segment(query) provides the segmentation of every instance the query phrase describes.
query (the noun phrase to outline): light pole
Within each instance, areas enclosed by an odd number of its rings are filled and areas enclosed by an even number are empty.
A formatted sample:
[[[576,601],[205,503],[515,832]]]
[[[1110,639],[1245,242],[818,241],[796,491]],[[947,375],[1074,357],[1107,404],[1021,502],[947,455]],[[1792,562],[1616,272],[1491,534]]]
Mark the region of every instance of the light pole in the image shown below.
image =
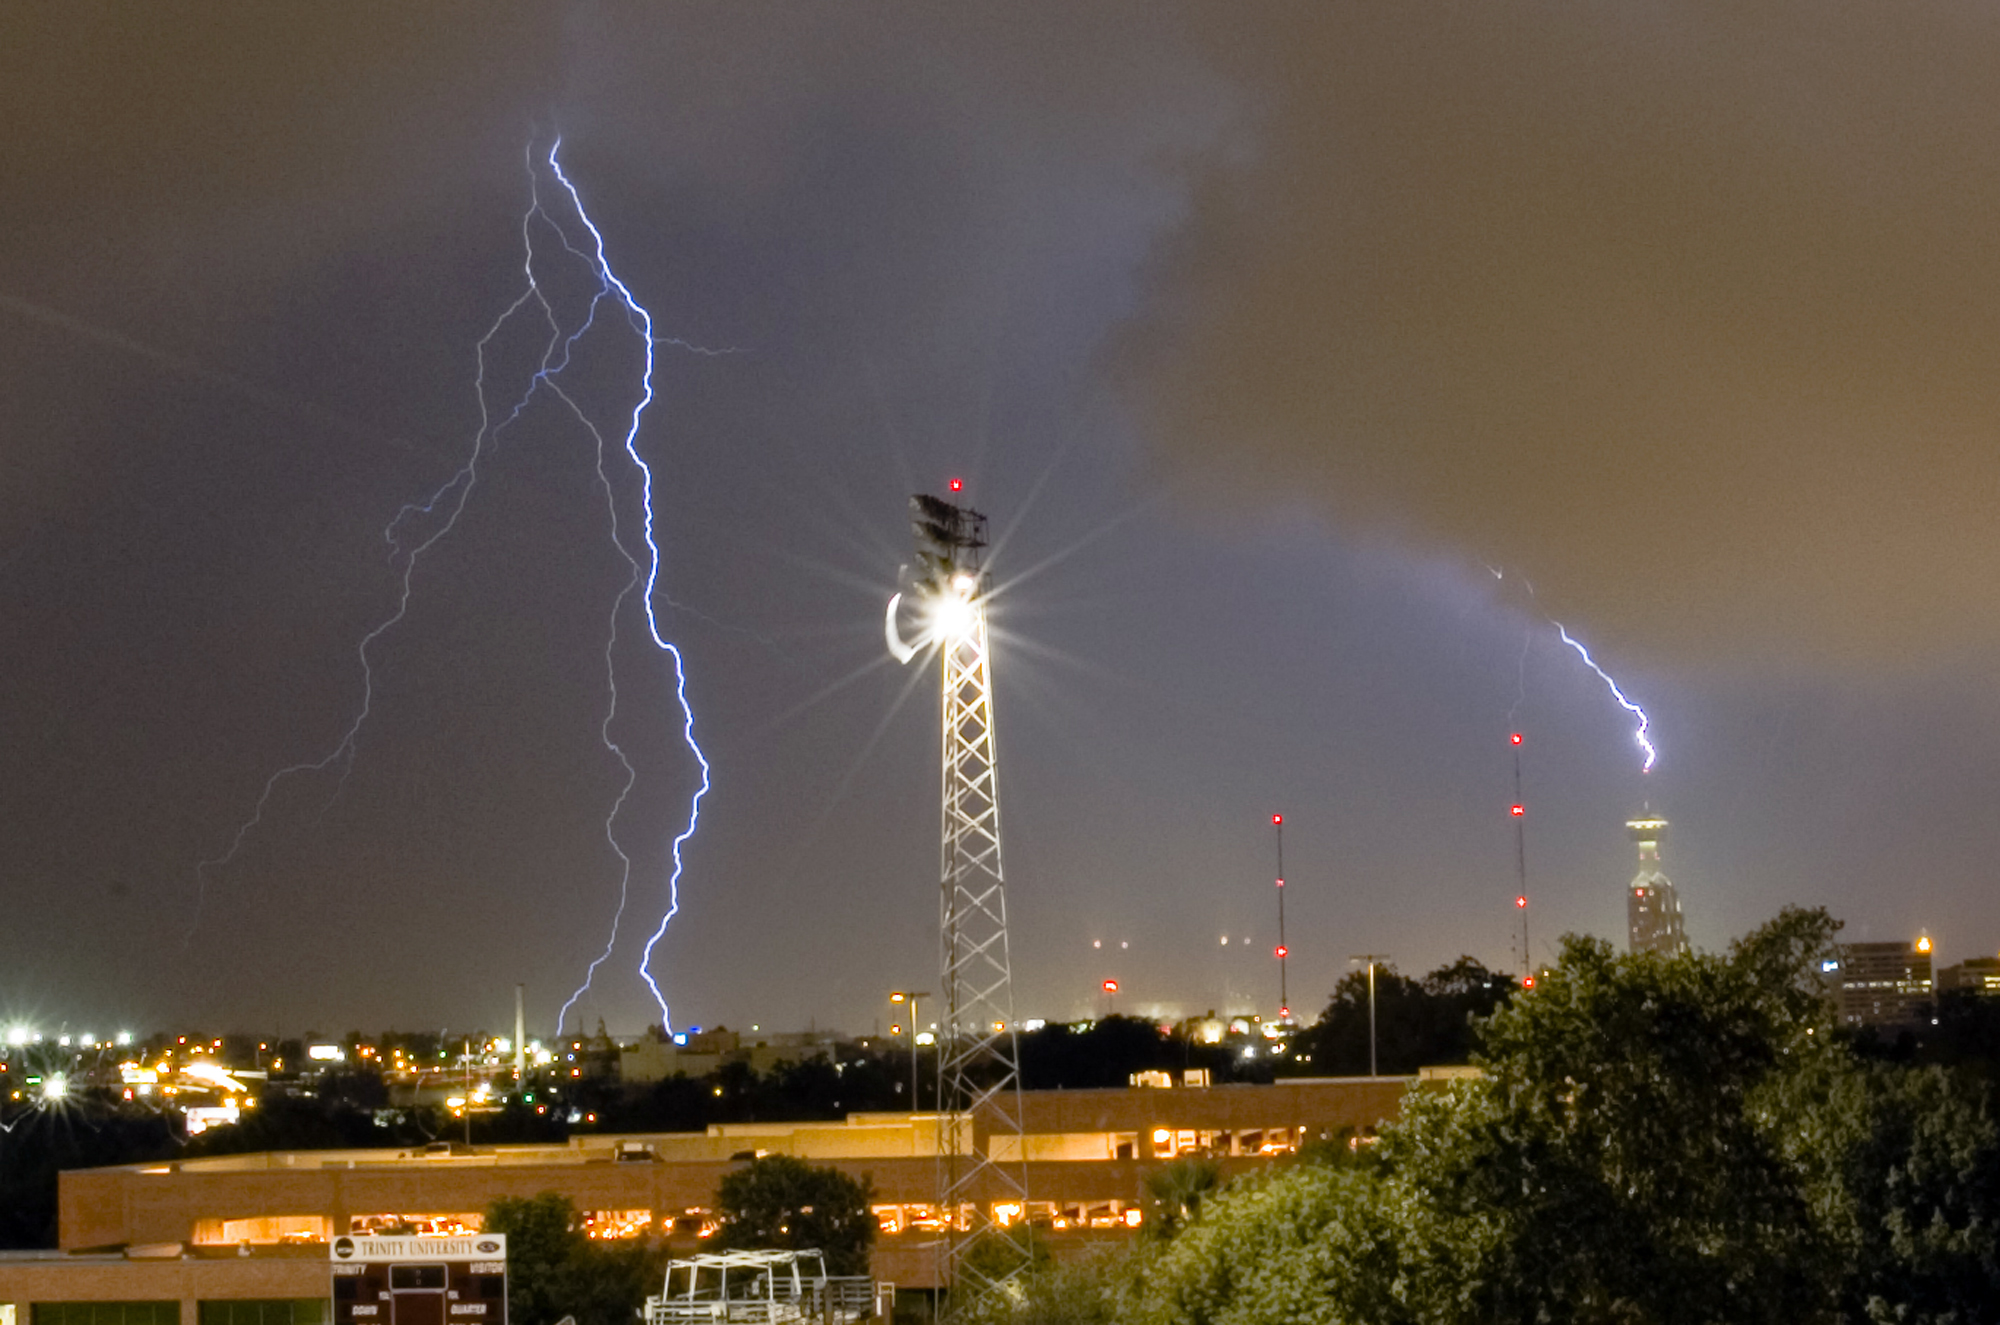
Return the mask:
[[[931,996],[929,992],[893,991],[890,995],[891,1005],[910,1004],[909,1040],[912,1072],[910,1101],[912,1114],[919,1111],[918,1099],[919,1095],[917,1055],[917,1022],[921,999]]]
[[[1351,957],[1350,961],[1367,963],[1369,1018],[1370,1078],[1377,1076],[1376,1001],[1376,970],[1378,964],[1387,960],[1387,954],[1359,954]]]

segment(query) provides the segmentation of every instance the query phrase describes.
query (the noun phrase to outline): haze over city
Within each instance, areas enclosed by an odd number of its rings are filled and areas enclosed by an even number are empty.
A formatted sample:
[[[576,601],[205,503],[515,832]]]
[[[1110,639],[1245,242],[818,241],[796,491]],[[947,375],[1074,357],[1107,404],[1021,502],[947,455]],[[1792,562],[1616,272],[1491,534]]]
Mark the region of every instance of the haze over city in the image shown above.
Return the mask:
[[[608,538],[591,434],[545,394],[495,438],[459,521],[414,572],[407,614],[380,638],[352,759],[283,782],[232,854],[273,773],[334,751],[364,694],[356,644],[396,608],[400,570],[383,530],[454,474],[480,428],[478,344],[524,290],[523,220],[554,143],[620,278],[653,318],[653,396],[633,443],[653,472],[659,630],[681,650],[695,734],[713,770],[671,923],[650,964],[678,1024],[869,1027],[938,966],[935,681],[886,657],[881,613],[910,557],[907,498],[955,480],[993,523],[995,675],[1016,1003],[1022,1016],[1089,1016],[1114,978],[1125,1012],[1277,1011],[1271,813],[1284,813],[1291,1002],[1311,1016],[1362,951],[1417,974],[1464,954],[1518,969],[1512,732],[1520,731],[1535,959],[1568,930],[1621,937],[1633,857],[1623,823],[1646,806],[1673,822],[1663,850],[1696,947],[1715,948],[1791,903],[1827,906],[1857,939],[1932,935],[1945,961],[2000,949],[1987,828],[1996,774],[2000,458],[1989,359],[2000,274],[1992,246],[1995,22],[1982,8],[1933,6],[1923,24],[1759,3],[1732,21],[1551,3],[1512,12],[1293,15],[1244,32],[1221,7],[676,11],[348,8],[315,16],[118,14],[87,28],[20,18],[0,50],[5,172],[0,211],[0,883],[10,922],[0,1022],[101,1030],[508,1026],[518,982],[544,1031],[606,943],[620,888],[605,825],[623,776],[604,744],[607,623],[628,570]],[[631,1033],[661,1017],[635,966],[667,902],[668,853],[699,783],[668,661],[630,599],[619,612],[617,739],[637,774],[617,834],[634,863],[627,920],[571,1021]],[[610,339],[586,344],[564,386],[617,436],[637,401],[640,350]],[[1646,712],[1659,763],[1645,774],[1632,718],[1556,631],[1559,619]],[[540,341],[500,337],[488,380],[528,380]],[[641,506],[631,466],[608,470],[629,553]],[[573,315],[589,281],[556,262],[550,298]]]

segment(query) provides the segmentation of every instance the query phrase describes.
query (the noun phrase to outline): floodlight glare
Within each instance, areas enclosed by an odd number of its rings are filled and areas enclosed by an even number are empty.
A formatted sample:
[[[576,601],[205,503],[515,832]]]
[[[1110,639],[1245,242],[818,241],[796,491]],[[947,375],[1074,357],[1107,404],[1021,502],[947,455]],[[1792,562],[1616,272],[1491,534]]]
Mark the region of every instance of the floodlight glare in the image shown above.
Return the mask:
[[[59,1103],[65,1099],[67,1092],[67,1080],[65,1074],[57,1073],[49,1076],[42,1082],[42,1093],[45,1102],[52,1104]]]
[[[930,625],[933,636],[941,641],[952,642],[965,638],[973,629],[976,621],[976,610],[966,591],[955,581],[951,591],[937,596],[930,603]],[[966,577],[958,577],[962,582]]]

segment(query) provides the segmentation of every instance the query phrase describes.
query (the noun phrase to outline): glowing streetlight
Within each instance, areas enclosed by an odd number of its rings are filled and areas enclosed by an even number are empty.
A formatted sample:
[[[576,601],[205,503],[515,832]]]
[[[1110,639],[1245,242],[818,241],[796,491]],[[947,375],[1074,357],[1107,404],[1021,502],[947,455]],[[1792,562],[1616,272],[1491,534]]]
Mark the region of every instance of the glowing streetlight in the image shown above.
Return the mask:
[[[912,1113],[918,1112],[918,1100],[919,1090],[917,1057],[916,1048],[922,1041],[919,1036],[919,1011],[921,1000],[931,996],[930,991],[893,991],[888,998],[892,1005],[908,1004],[910,1008],[910,1023],[912,1035],[911,1048],[911,1090],[910,1101]]]

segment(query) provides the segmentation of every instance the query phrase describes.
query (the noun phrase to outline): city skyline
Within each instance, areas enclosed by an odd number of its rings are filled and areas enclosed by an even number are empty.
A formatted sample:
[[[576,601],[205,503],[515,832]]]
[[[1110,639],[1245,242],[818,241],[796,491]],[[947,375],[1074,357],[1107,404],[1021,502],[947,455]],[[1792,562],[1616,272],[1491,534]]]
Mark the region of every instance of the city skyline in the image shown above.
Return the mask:
[[[509,1022],[516,982],[545,1028],[607,940],[620,880],[603,828],[622,778],[603,748],[605,631],[624,571],[601,517],[640,509],[629,469],[598,491],[590,438],[552,402],[513,424],[375,660],[378,704],[347,766],[290,782],[229,864],[206,879],[273,773],[330,749],[362,693],[355,644],[397,601],[383,528],[449,477],[478,426],[477,345],[521,290],[529,154],[555,138],[623,281],[654,317],[655,396],[634,442],[656,475],[660,626],[683,652],[694,725],[716,775],[654,966],[680,1024],[869,1025],[893,988],[936,988],[936,711],[883,652],[881,609],[908,558],[906,501],[956,480],[993,522],[995,669],[1016,994],[1024,1016],[1078,1016],[1116,978],[1121,1006],[1278,1004],[1268,824],[1284,814],[1290,1000],[1309,1019],[1363,950],[1417,974],[1467,953],[1505,970],[1518,932],[1512,732],[1521,732],[1527,890],[1537,960],[1568,930],[1622,940],[1631,851],[1621,826],[1646,804],[1675,823],[1673,875],[1696,947],[1716,948],[1792,903],[1827,906],[1856,942],[1930,933],[1950,960],[2000,949],[1984,817],[2000,761],[1993,493],[2000,464],[1984,360],[2000,273],[1971,237],[2000,175],[1979,167],[1988,120],[1911,104],[1912,85],[1972,108],[2000,97],[1953,54],[1997,39],[1947,11],[1887,65],[1869,18],[1731,29],[1740,58],[1689,71],[1707,29],[1547,4],[1499,34],[1477,18],[1273,21],[1237,43],[1210,9],[1038,11],[1038,22],[890,7],[792,20],[669,9],[647,19],[500,7],[478,31],[427,16],[387,29],[361,14],[239,20],[219,46],[164,17],[82,35],[57,15],[27,22],[0,97],[15,125],[0,266],[0,677],[0,888],[10,919],[0,1021],[316,1027]],[[635,968],[696,783],[672,682],[625,604],[618,735],[637,770],[623,819],[635,908],[579,1017],[632,1029],[658,1016]],[[594,343],[569,382],[594,418],[632,408],[634,351]],[[1660,761],[1644,774],[1631,719],[1560,633],[1566,629],[1646,712]],[[1657,131],[1684,116],[1715,131],[1690,155]],[[531,345],[496,343],[495,375],[533,373]],[[1532,88],[1506,74],[1534,51],[1554,54]],[[1801,124],[1896,125],[1823,142]]]

